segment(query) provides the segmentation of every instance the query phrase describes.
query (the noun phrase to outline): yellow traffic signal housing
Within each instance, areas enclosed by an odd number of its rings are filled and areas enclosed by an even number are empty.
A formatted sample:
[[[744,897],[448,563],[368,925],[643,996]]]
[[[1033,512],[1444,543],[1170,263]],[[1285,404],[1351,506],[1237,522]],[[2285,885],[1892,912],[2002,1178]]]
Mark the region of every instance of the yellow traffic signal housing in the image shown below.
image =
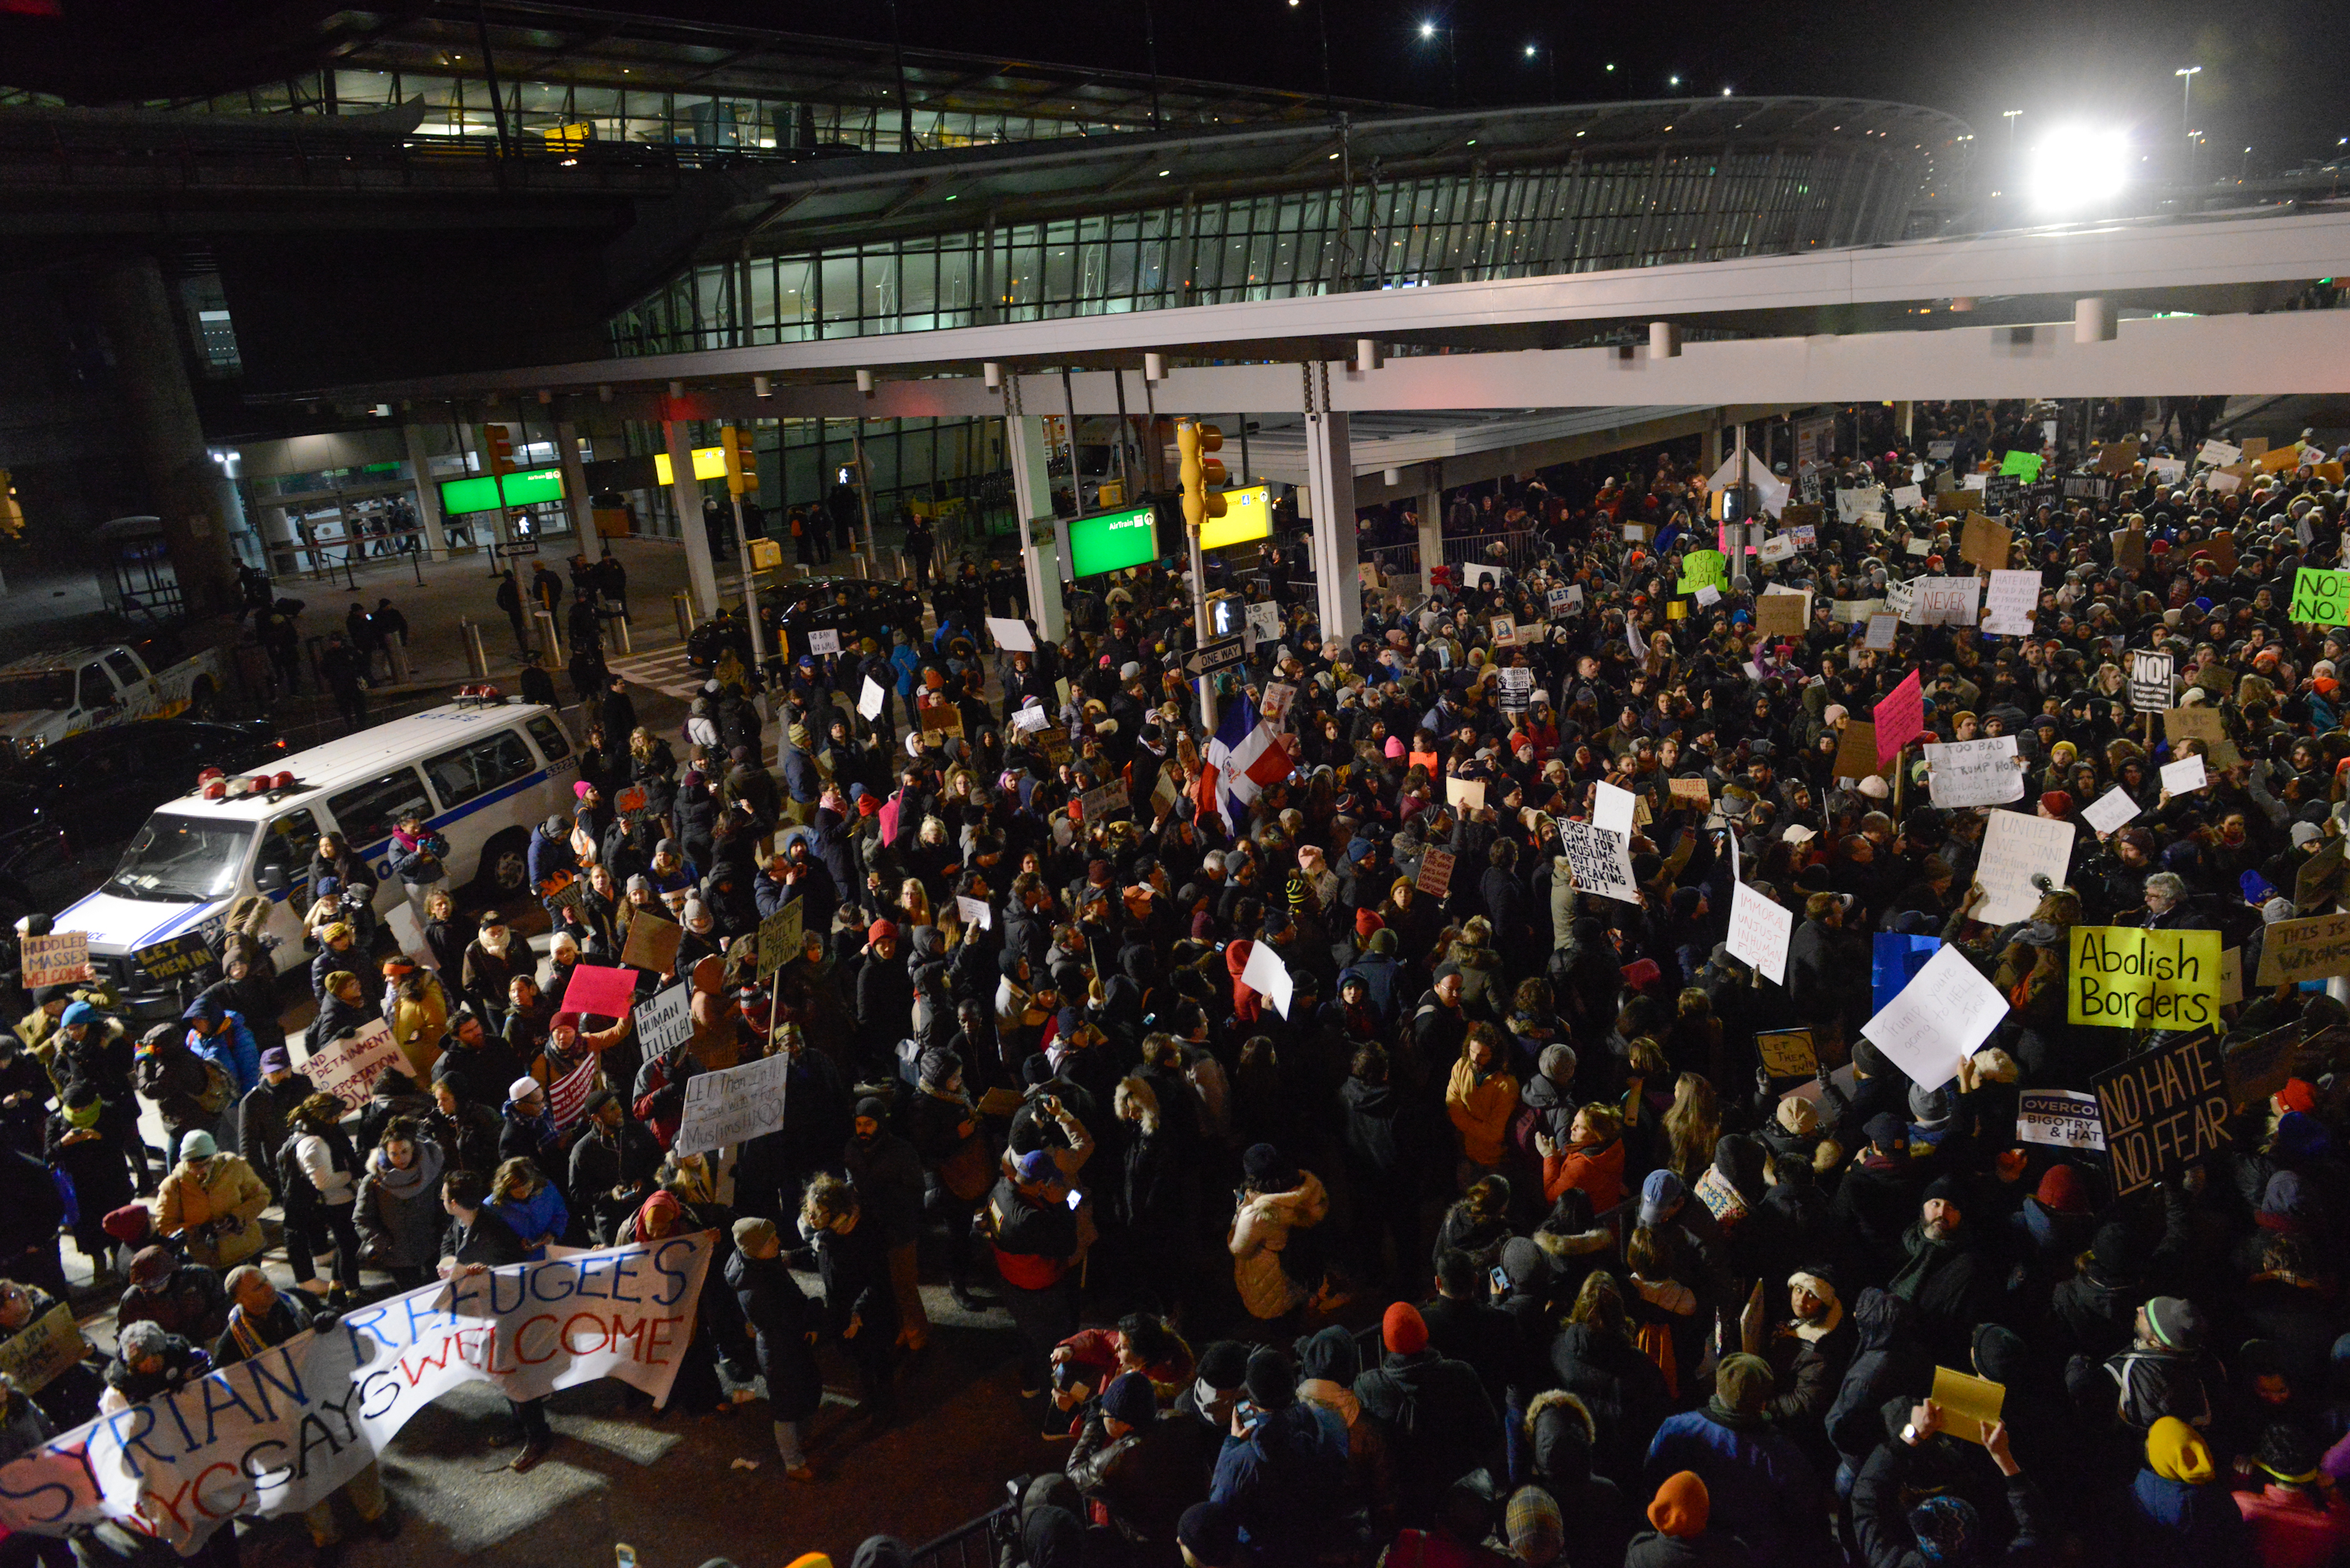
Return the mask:
[[[1180,473],[1183,511],[1188,524],[1196,535],[1207,521],[1225,515],[1226,503],[1219,490],[1229,478],[1223,462],[1211,454],[1222,449],[1222,436],[1219,427],[1188,419],[1178,421],[1176,434],[1180,462]]]
[[[724,454],[724,471],[729,492],[736,495],[755,493],[759,483],[752,432],[748,430],[729,426],[722,428],[722,450]]]
[[[501,424],[485,424],[483,428],[483,443],[486,465],[491,474],[501,476],[516,471],[511,435],[507,427]]]

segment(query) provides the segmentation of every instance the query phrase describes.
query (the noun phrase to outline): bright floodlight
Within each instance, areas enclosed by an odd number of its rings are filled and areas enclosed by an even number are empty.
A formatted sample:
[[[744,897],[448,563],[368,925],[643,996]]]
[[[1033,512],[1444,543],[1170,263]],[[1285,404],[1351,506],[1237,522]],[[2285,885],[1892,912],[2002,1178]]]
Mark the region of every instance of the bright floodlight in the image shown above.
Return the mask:
[[[1436,30],[1435,25],[1431,22],[1425,21],[1421,24],[1419,31],[1421,37],[1426,38],[1432,37]]]
[[[2118,131],[2074,127],[2054,130],[2033,151],[2028,183],[2033,206],[2045,211],[2077,210],[2103,203],[2120,192],[2126,179],[2128,151],[2126,137]]]

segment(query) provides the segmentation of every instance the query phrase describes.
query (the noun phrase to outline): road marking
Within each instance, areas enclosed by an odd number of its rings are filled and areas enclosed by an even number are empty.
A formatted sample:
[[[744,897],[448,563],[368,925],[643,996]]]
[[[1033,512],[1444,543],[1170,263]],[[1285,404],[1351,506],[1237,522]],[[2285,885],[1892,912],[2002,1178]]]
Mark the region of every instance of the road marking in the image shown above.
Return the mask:
[[[622,676],[633,684],[647,687],[675,698],[689,701],[699,693],[708,675],[691,665],[683,643],[644,653],[607,658],[606,664],[612,673]]]

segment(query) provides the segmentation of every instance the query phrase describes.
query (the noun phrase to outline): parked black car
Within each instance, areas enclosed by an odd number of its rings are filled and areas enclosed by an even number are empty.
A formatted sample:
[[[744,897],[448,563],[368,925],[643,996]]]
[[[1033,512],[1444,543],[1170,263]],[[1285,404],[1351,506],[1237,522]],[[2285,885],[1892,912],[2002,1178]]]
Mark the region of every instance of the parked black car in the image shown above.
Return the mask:
[[[175,719],[144,722],[94,730],[68,737],[11,763],[0,780],[0,845],[27,827],[63,832],[78,851],[127,841],[156,806],[192,790],[203,769],[215,765],[230,774],[274,771],[289,749],[265,721],[230,722]]]

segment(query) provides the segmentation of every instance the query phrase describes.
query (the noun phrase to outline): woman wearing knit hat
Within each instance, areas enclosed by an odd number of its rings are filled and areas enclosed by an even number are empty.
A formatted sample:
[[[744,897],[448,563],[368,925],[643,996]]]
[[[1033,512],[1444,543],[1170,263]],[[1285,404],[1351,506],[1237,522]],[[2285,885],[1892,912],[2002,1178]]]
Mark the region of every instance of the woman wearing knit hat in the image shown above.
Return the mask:
[[[1670,1474],[1659,1484],[1646,1513],[1652,1529],[1635,1537],[1624,1557],[1625,1568],[1748,1568],[1761,1561],[1745,1544],[1731,1535],[1710,1532],[1711,1496],[1705,1481],[1693,1471],[1685,1470]]]

